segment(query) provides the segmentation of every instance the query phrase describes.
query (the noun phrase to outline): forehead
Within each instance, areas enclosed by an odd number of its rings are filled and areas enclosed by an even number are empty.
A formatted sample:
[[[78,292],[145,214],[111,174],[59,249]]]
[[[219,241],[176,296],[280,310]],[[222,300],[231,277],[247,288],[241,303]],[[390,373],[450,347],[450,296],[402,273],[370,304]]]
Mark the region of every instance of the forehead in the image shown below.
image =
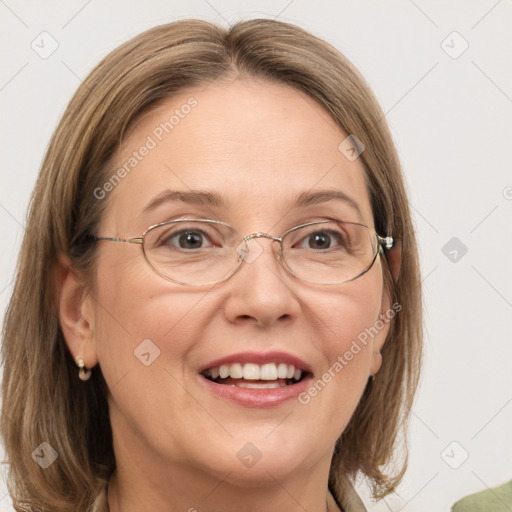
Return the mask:
[[[229,83],[214,83],[206,87],[190,89],[162,103],[139,120],[117,153],[111,172],[124,176],[109,194],[107,216],[119,229],[141,222],[142,228],[149,204],[169,191],[193,192],[209,192],[222,199],[220,204],[208,205],[212,213],[247,220],[247,216],[268,224],[272,217],[282,216],[301,195],[322,191],[338,191],[350,200],[337,202],[339,210],[345,213],[346,220],[356,220],[371,224],[371,210],[360,160],[350,161],[339,149],[339,145],[347,136],[324,109],[310,97],[286,85],[250,80],[236,80]],[[357,204],[359,211],[349,204],[351,200]]]

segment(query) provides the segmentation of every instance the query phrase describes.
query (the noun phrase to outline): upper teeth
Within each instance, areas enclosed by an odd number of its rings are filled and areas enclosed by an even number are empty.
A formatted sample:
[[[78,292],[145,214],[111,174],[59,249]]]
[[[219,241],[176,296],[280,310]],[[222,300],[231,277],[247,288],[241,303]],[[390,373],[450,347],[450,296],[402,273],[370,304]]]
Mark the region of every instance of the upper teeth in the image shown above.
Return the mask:
[[[293,365],[289,365],[285,363],[271,363],[260,365],[253,363],[248,363],[244,364],[238,363],[210,368],[203,372],[205,376],[215,379],[219,377],[224,379],[230,377],[235,379],[260,380],[293,379],[298,381],[301,377],[302,373],[301,369],[296,369]]]

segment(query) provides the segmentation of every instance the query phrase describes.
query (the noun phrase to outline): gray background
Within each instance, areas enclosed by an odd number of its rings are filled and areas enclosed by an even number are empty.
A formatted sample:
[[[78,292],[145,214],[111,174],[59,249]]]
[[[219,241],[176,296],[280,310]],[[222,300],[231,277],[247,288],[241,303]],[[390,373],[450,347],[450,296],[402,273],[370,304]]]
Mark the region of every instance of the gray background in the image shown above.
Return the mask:
[[[0,0],[0,46],[2,50],[0,84],[0,143],[1,147],[0,228],[0,308],[3,313],[8,301],[30,193],[50,137],[74,90],[100,58],[124,41],[151,26],[190,16],[227,25],[242,18],[269,17],[297,24],[323,38],[342,51],[365,75],[386,113],[404,168],[420,244],[426,314],[426,356],[422,382],[412,413],[410,433],[410,468],[398,492],[376,505],[366,498],[369,511],[447,511],[453,502],[463,496],[512,479],[511,453],[512,393],[510,365],[512,361],[512,271],[510,266],[512,203],[511,141],[512,85],[512,4],[511,0],[453,1],[422,0],[309,2],[302,0],[236,2],[216,0],[176,1],[44,1]],[[0,483],[0,511],[13,510],[4,485]],[[59,46],[50,56],[40,54],[51,49],[53,38]]]

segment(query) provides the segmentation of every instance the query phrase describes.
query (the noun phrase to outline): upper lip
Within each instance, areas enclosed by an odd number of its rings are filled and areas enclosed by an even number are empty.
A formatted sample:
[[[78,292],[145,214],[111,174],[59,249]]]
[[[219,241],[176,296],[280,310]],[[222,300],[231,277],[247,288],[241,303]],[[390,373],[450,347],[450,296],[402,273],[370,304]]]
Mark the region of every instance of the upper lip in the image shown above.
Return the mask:
[[[288,353],[280,351],[265,352],[267,353],[257,352],[243,352],[234,354],[213,360],[201,366],[199,373],[201,373],[205,370],[233,363],[239,363],[243,364],[248,363],[253,363],[261,365],[268,363],[284,363],[295,366],[296,369],[300,369],[304,372],[311,372],[311,367],[304,361],[298,357]]]

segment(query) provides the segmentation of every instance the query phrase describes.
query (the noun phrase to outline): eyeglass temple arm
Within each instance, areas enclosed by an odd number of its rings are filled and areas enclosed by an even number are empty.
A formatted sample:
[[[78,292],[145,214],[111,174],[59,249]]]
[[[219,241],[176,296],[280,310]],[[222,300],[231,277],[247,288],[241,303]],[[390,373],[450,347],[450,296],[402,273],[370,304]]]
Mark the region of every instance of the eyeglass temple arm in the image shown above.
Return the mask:
[[[137,238],[125,239],[121,238],[101,237],[95,237],[95,240],[100,241],[122,242],[124,242],[136,244],[143,244],[143,238]]]

